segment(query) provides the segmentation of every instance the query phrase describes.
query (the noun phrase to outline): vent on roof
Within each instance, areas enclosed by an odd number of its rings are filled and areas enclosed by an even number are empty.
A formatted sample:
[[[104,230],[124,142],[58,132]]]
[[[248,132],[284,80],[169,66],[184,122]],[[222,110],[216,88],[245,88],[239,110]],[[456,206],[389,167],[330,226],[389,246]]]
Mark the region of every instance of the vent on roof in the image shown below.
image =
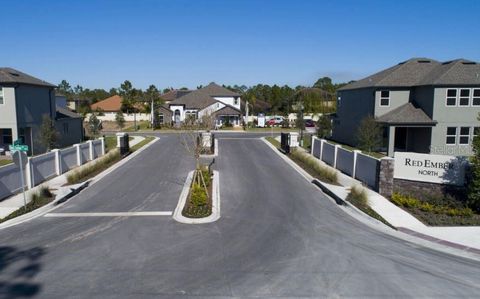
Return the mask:
[[[442,63],[442,65],[447,65],[453,62],[454,61],[449,61]]]
[[[418,60],[418,63],[431,63],[431,60]]]
[[[462,62],[463,65],[476,65],[476,62],[466,61]]]
[[[19,77],[20,75],[18,73],[10,72],[9,74],[13,76]]]

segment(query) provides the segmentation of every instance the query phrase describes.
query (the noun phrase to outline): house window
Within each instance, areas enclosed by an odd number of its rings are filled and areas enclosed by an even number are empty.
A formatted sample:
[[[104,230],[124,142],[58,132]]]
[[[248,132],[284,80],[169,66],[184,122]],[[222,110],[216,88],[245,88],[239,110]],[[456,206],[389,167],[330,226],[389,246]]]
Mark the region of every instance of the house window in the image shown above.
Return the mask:
[[[480,106],[480,89],[473,89],[473,93],[472,106]]]
[[[159,113],[159,122],[160,124],[164,124],[164,114],[163,113]]]
[[[3,129],[2,132],[2,140],[4,145],[11,144],[13,143],[12,136],[12,130],[10,129]]]
[[[470,127],[460,127],[460,133],[459,140],[459,144],[469,144],[470,134]]]
[[[460,95],[459,102],[459,106],[469,106],[470,94],[470,89],[460,89]]]
[[[452,145],[456,144],[457,127],[447,127],[446,142],[447,145]]]
[[[457,96],[457,90],[455,89],[447,89],[446,106],[456,106]]]
[[[4,96],[3,89],[4,88],[0,87],[0,105],[4,104]]]
[[[387,90],[382,90],[380,93],[380,106],[389,106],[390,102],[390,92]]]
[[[234,98],[234,105],[238,105],[238,98]]]

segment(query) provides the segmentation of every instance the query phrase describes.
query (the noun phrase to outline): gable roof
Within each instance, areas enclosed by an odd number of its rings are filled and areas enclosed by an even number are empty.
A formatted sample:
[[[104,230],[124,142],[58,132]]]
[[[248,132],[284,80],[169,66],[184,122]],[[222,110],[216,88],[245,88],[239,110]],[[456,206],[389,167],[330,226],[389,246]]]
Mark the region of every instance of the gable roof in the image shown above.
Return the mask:
[[[199,90],[196,90],[181,97],[176,99],[169,103],[169,105],[184,105],[186,109],[202,109],[213,104],[217,102],[217,101],[207,94],[204,93]]]
[[[412,103],[409,102],[377,118],[376,121],[380,123],[390,124],[419,125],[435,125],[437,122],[433,120],[420,108],[415,107]]]
[[[241,115],[241,111],[237,109],[236,108],[229,105],[226,105],[226,106],[214,112],[215,115]]]
[[[219,85],[213,82],[208,85],[198,90],[201,90],[207,94],[211,96],[216,96],[220,97],[224,96],[233,97],[239,96],[241,95],[237,93]]]
[[[406,87],[430,85],[480,85],[480,64],[463,59],[459,59],[443,63],[427,58],[413,58],[360,80],[351,83],[339,89],[340,91],[345,90],[357,89],[371,87]]]
[[[56,86],[47,82],[24,73],[9,67],[2,67],[0,70],[0,83],[14,84],[16,83],[34,85],[39,86],[52,87],[56,87]]]
[[[122,103],[122,99],[119,95],[115,95],[100,101],[91,105],[91,110],[95,110],[99,109],[104,111],[111,112],[120,111],[121,109]]]

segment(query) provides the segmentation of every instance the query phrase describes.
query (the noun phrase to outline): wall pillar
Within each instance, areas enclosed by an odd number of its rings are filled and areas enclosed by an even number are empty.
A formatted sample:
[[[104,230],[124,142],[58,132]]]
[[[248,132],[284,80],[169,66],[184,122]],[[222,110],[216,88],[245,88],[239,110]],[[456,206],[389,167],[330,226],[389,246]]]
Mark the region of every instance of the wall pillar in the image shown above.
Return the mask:
[[[89,157],[90,161],[93,161],[95,159],[94,154],[94,149],[92,140],[88,140],[87,143],[89,147]]]
[[[51,152],[53,152],[55,155],[55,163],[56,173],[57,175],[61,175],[63,173],[62,168],[61,157],[61,153],[59,149],[52,149]]]
[[[99,138],[101,142],[101,156],[105,155],[105,139],[106,138],[102,137],[100,138]]]
[[[389,139],[388,144],[388,155],[389,157],[393,157],[394,155],[395,137],[395,126],[389,126],[389,130],[388,139]]]
[[[355,178],[356,174],[357,166],[356,168],[358,154],[362,152],[359,150],[353,150],[354,157],[353,159],[353,163],[352,178]]]
[[[334,160],[333,167],[336,168],[337,163],[338,149],[342,147],[341,146],[337,144],[336,144],[334,148]]]
[[[34,180],[32,168],[31,157],[28,157],[27,162],[25,169],[25,173],[26,179],[27,188],[30,189],[34,187]]]
[[[323,160],[322,161],[323,156],[323,148],[324,142],[327,142],[324,139],[320,139],[320,147],[319,158],[322,162]]]
[[[394,178],[394,159],[390,157],[385,157],[380,160],[380,164],[378,176],[378,193],[385,197],[389,197],[393,194]]]
[[[316,138],[313,134],[311,137],[311,155],[314,156],[314,147]]]
[[[81,151],[80,144],[76,144],[72,145],[76,148],[77,158],[77,166],[81,166],[83,162],[82,159],[82,155]]]

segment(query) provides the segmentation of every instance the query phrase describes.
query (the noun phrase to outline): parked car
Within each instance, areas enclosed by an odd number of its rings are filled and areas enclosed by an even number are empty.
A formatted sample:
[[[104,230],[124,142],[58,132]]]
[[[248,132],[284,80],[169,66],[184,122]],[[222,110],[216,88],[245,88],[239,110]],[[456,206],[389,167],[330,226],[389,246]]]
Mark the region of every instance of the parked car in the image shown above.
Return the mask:
[[[282,124],[284,121],[284,117],[280,116],[274,116],[274,117],[270,119],[265,123],[270,126],[282,125]]]
[[[306,119],[308,120],[304,120],[305,124],[305,127],[313,128],[316,127],[316,122],[311,119]]]

